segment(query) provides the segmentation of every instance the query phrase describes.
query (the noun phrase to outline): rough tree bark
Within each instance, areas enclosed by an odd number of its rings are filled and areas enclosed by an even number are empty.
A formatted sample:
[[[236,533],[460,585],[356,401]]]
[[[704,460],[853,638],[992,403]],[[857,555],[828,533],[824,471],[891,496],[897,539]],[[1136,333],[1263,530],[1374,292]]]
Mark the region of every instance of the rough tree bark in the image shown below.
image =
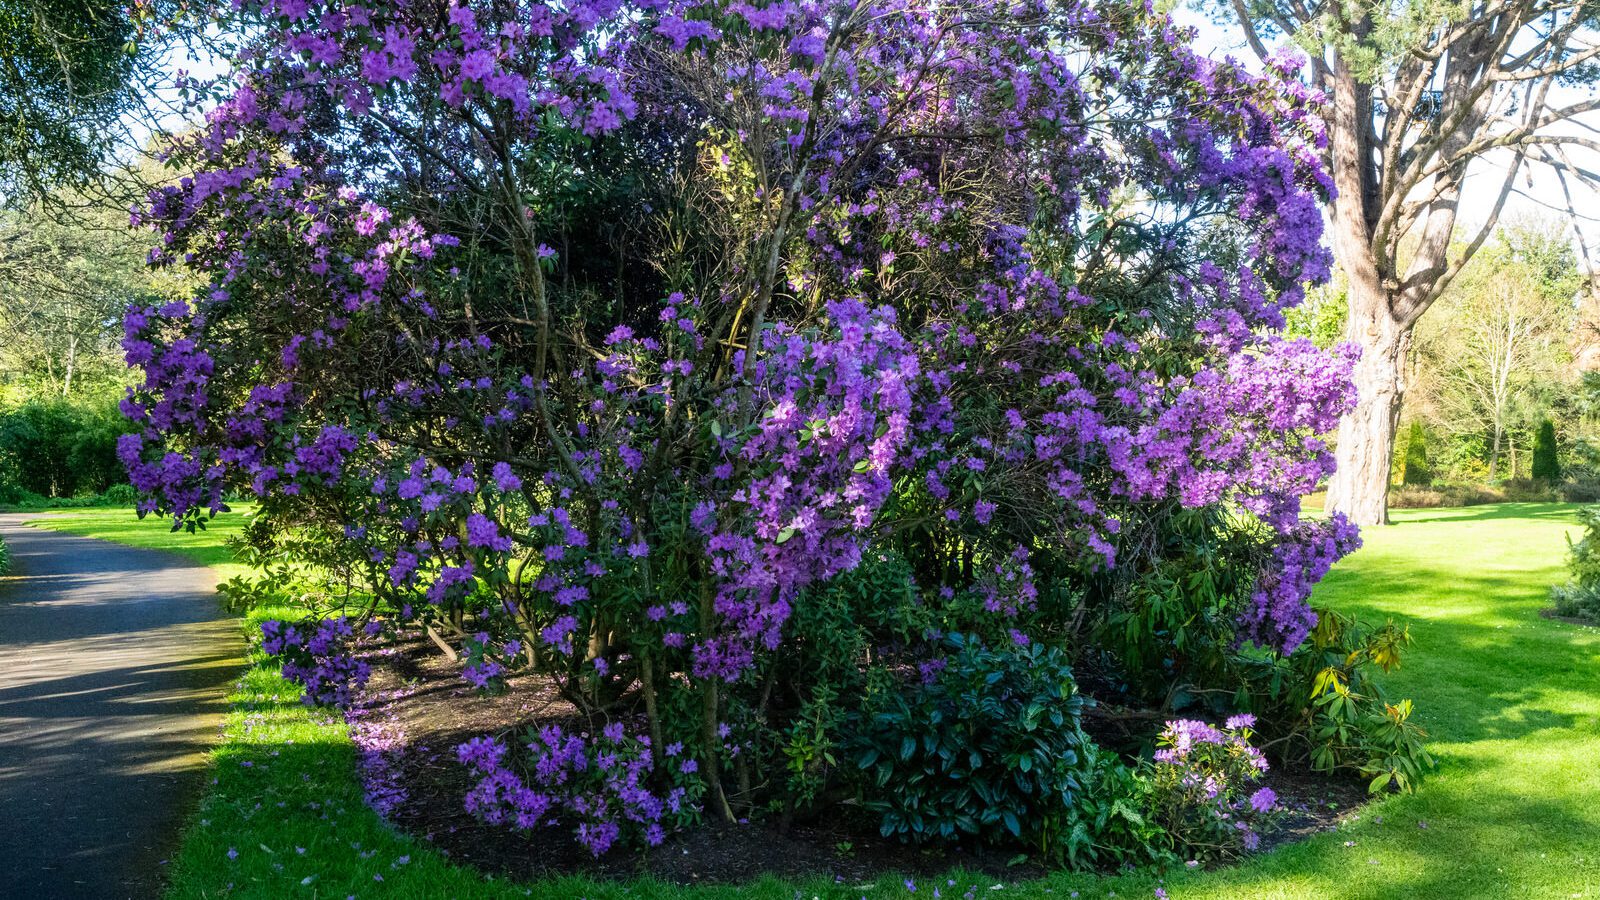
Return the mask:
[[[1326,505],[1328,510],[1342,512],[1357,524],[1379,524],[1388,522],[1387,497],[1397,427],[1406,385],[1405,370],[1412,338],[1412,327],[1394,319],[1382,292],[1364,294],[1358,302],[1354,289],[1351,293],[1348,338],[1363,347],[1363,354],[1352,375],[1359,396],[1356,407],[1341,420],[1336,440],[1337,471],[1329,484]]]

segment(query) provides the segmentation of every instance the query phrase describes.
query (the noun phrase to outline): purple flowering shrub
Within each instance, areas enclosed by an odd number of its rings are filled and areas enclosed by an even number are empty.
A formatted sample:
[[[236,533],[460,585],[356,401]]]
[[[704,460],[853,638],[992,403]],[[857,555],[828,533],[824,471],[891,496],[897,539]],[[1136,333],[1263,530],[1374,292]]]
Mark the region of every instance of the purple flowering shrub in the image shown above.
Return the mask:
[[[1158,738],[1153,762],[1149,766],[1150,791],[1146,800],[1150,817],[1163,828],[1175,851],[1186,859],[1210,860],[1225,859],[1256,848],[1260,842],[1259,829],[1277,809],[1277,798],[1271,788],[1255,786],[1268,767],[1266,756],[1250,743],[1256,718],[1243,714],[1229,718],[1222,729],[1196,720],[1170,720]]]
[[[303,702],[309,705],[324,705],[344,708],[350,705],[356,691],[365,685],[371,674],[370,665],[352,654],[351,649],[357,638],[358,630],[348,617],[338,617],[289,623],[279,620],[266,620],[261,625],[261,649],[267,656],[281,659],[283,678],[301,685],[304,689]],[[359,632],[370,638],[378,632],[378,622],[368,622]]]
[[[939,661],[930,633],[973,631],[992,644],[1101,647],[1133,682],[1198,677],[1245,643],[1288,654],[1306,637],[1311,585],[1354,540],[1345,522],[1301,523],[1297,500],[1332,470],[1323,435],[1352,402],[1351,355],[1280,337],[1283,316],[1330,267],[1321,239],[1318,98],[1292,80],[1288,59],[1260,75],[1195,55],[1182,31],[1144,5],[1110,1],[781,0],[763,7],[717,0],[242,0],[234,13],[250,35],[199,128],[173,139],[168,158],[187,177],[153,193],[134,218],[161,233],[151,263],[184,270],[205,286],[190,300],[128,310],[123,349],[142,377],[122,404],[135,429],[117,448],[148,511],[200,523],[235,489],[255,496],[264,543],[292,541],[299,567],[268,578],[321,578],[386,618],[462,650],[464,679],[489,694],[523,673],[550,680],[589,721],[575,754],[536,739],[496,756],[479,810],[508,822],[548,801],[528,822],[576,821],[589,848],[680,821],[641,806],[692,761],[705,806],[721,817],[822,798],[841,717],[869,688]],[[838,580],[888,557],[904,563],[905,602],[876,619],[859,592],[823,596]],[[638,744],[582,739],[613,721],[641,722]],[[848,632],[849,659],[808,667],[814,648]],[[760,772],[784,765],[801,772],[764,797]],[[1137,641],[1111,641],[1130,616],[1145,616]],[[1167,625],[1203,621],[1199,636]]]

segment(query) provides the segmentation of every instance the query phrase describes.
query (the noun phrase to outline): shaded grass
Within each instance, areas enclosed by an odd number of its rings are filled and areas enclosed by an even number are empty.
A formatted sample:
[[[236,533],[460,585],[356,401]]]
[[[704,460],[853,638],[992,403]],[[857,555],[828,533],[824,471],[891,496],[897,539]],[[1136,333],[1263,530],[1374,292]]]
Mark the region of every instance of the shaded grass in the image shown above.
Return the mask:
[[[1540,619],[1549,585],[1563,579],[1564,531],[1575,528],[1575,505],[1503,504],[1462,509],[1400,511],[1394,527],[1368,530],[1365,549],[1337,567],[1319,590],[1319,600],[1364,617],[1407,620],[1417,645],[1389,681],[1394,696],[1414,696],[1440,767],[1415,795],[1385,797],[1336,830],[1224,871],[1168,874],[1164,887],[1173,898],[1442,898],[1600,897],[1600,630]],[[253,655],[250,668],[235,688],[225,740],[213,754],[215,781],[174,865],[171,897],[322,897],[763,898],[906,897],[910,893],[897,877],[861,885],[767,881],[739,887],[677,888],[647,879],[601,884],[575,878],[516,885],[455,866],[423,842],[391,831],[364,805],[354,770],[354,754],[342,723],[303,707],[272,665]],[[918,897],[959,897],[971,886],[980,897],[1150,897],[1160,881],[1152,873],[1110,878],[1062,873],[1035,883],[1017,884],[959,874],[919,885]],[[143,546],[167,547],[210,564],[225,564],[218,537],[237,527],[237,515],[202,536],[169,535],[161,528],[100,511],[52,517],[42,525]]]

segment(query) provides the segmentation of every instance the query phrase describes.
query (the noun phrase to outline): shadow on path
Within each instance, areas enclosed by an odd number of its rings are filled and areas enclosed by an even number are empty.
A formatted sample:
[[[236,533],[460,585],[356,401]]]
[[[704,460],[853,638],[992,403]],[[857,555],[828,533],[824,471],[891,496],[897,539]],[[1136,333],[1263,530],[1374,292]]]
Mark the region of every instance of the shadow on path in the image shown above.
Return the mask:
[[[198,795],[204,768],[203,751],[215,738],[224,715],[226,684],[237,674],[242,643],[238,629],[217,604],[212,572],[179,556],[25,527],[25,517],[0,516],[0,533],[11,550],[13,573],[0,581],[0,859],[0,898],[146,898],[160,895],[164,864]]]

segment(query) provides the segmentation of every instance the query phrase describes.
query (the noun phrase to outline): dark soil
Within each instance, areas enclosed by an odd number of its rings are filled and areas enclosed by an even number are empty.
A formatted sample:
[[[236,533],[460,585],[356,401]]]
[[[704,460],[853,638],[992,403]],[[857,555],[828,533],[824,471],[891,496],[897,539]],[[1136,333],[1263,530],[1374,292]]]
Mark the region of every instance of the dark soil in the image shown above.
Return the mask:
[[[1541,609],[1539,614],[1543,618],[1568,624],[1592,628],[1600,627],[1600,623],[1592,619],[1582,617],[1562,615],[1552,608]]]
[[[848,883],[870,880],[885,872],[925,878],[958,868],[1016,881],[1038,878],[1047,870],[1033,863],[1014,864],[1016,853],[981,847],[916,848],[880,837],[875,818],[856,806],[835,807],[827,819],[795,823],[784,832],[769,824],[710,823],[669,837],[662,846],[642,852],[619,852],[595,859],[564,828],[534,835],[480,822],[465,810],[463,800],[474,779],[456,757],[455,747],[475,736],[519,732],[532,722],[573,719],[577,712],[544,680],[526,677],[510,680],[507,694],[484,699],[459,677],[459,668],[419,637],[374,658],[367,697],[381,698],[382,714],[405,735],[392,765],[407,795],[388,817],[397,828],[423,837],[452,859],[489,871],[526,879],[573,873],[599,878],[630,878],[645,874],[673,884],[745,883],[765,875],[798,879],[822,877]],[[1263,849],[1294,841],[1331,827],[1367,798],[1362,785],[1320,777],[1273,773],[1266,779],[1287,811],[1276,830],[1263,836]]]
[[[1370,796],[1364,783],[1358,780],[1330,777],[1323,775],[1284,772],[1273,770],[1263,779],[1262,784],[1273,789],[1277,795],[1282,813],[1274,828],[1262,834],[1260,850],[1264,851],[1301,840],[1333,828],[1367,802]]]

